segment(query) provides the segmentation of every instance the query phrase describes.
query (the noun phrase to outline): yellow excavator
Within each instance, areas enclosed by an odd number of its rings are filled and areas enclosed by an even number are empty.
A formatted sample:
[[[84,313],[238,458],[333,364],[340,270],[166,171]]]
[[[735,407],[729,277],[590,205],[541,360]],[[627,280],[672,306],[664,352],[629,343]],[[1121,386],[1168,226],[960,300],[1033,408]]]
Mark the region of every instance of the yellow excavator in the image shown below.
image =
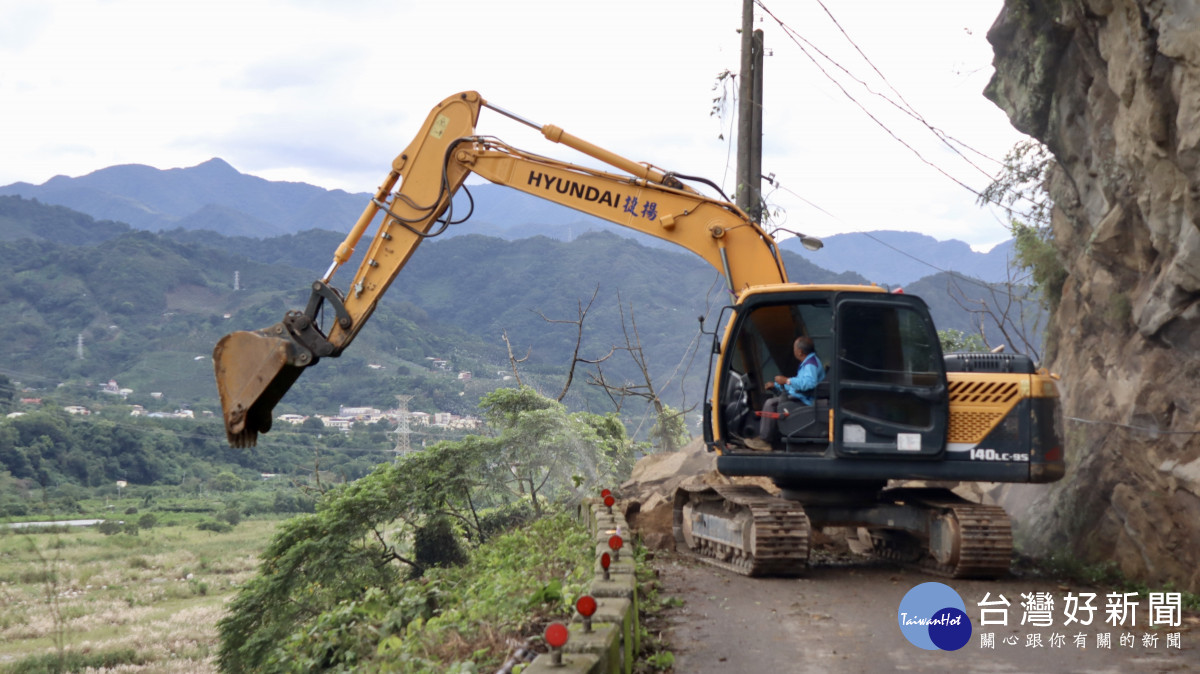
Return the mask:
[[[446,98],[433,109],[413,141],[395,158],[390,172],[336,252],[326,274],[312,284],[308,305],[264,330],[232,332],[217,343],[212,357],[229,443],[247,448],[271,428],[273,408],[305,369],[348,348],[418,244],[453,225],[452,198],[470,173],[679,245],[702,257],[723,275],[732,303],[722,310],[723,333],[714,332],[704,410],[703,435],[722,475],[768,477],[779,490],[740,485],[682,489],[674,495],[675,537],[680,551],[745,575],[797,575],[808,565],[810,530],[830,526],[858,528],[878,554],[952,577],[992,577],[1007,572],[1012,550],[1011,524],[1003,508],[966,501],[945,488],[895,485],[964,482],[1051,482],[1065,471],[1055,378],[1020,353],[943,353],[926,304],[917,297],[870,286],[790,284],[775,241],[736,205],[700,193],[692,184],[714,185],[705,180],[631,161],[549,125],[543,126],[491,104],[471,90]],[[771,437],[757,438],[769,381],[796,372],[800,364],[792,344],[798,335],[810,338],[827,374],[807,404],[784,402],[770,415],[774,422]],[[483,107],[539,130],[547,140],[568,146],[610,167],[603,171],[530,153],[474,131]],[[350,258],[369,226],[383,215],[354,277],[340,290],[330,284],[334,273]],[[320,310],[330,309],[330,324],[319,325]]]

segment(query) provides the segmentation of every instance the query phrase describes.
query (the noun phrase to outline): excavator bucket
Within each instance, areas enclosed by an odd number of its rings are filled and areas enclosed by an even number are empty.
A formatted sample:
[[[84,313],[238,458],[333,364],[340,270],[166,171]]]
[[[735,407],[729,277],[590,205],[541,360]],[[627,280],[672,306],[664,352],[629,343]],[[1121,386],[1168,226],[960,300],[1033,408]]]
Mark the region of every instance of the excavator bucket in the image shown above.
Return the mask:
[[[234,332],[222,338],[214,348],[213,359],[216,381],[222,407],[227,438],[231,446],[239,448],[255,446],[259,432],[266,433],[271,427],[273,409],[307,366],[315,362],[309,351],[292,340],[288,331],[281,322],[264,330]]]

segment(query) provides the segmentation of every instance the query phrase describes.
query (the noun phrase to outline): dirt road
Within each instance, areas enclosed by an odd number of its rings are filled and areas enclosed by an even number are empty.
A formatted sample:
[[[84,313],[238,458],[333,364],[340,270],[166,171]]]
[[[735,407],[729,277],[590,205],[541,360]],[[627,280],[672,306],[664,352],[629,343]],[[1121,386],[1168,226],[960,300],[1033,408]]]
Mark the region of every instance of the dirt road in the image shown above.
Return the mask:
[[[669,553],[659,553],[654,563],[659,572],[663,595],[683,599],[683,607],[669,609],[652,629],[663,629],[676,659],[674,672],[691,674],[759,672],[800,673],[853,672],[1171,672],[1200,671],[1200,617],[1182,611],[1178,626],[1148,626],[1152,614],[1146,597],[1131,597],[1140,603],[1122,628],[1108,623],[1106,591],[1066,585],[1044,579],[1012,577],[996,581],[963,581],[946,579],[859,557],[815,564],[804,579],[756,579],[739,576]],[[929,581],[945,583],[960,595],[973,628],[966,645],[955,651],[925,650],[911,644],[899,627],[897,614],[902,600],[913,587]],[[1065,624],[1066,594],[1096,592],[1092,625]],[[1045,591],[1054,603],[1051,612],[1042,613],[1036,603],[1026,616],[1024,593],[1035,599]],[[1011,606],[992,604],[1001,594]],[[1005,611],[1008,625],[998,623]],[[1101,647],[1107,633],[1110,647]]]

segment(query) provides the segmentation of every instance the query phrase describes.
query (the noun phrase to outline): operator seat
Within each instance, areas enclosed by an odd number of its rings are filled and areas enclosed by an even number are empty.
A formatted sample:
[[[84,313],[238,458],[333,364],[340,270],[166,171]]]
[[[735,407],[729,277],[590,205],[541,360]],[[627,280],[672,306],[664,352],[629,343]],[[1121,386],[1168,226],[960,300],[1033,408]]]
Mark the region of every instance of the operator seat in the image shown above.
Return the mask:
[[[814,405],[806,405],[799,401],[789,400],[783,402],[780,409],[781,417],[778,423],[779,438],[789,450],[819,449],[823,451],[828,441],[828,429],[830,405],[830,385],[827,379],[818,384],[814,394]]]

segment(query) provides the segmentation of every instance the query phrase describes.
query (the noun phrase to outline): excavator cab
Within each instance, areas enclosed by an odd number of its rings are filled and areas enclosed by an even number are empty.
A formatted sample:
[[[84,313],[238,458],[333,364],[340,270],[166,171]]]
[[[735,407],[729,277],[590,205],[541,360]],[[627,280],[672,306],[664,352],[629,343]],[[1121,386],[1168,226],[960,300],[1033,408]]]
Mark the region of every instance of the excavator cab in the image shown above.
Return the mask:
[[[902,455],[909,458],[937,456],[944,451],[948,413],[946,377],[938,336],[924,304],[918,297],[870,291],[798,286],[792,291],[750,294],[743,298],[729,324],[718,366],[720,380],[726,383],[726,400],[718,400],[716,408],[722,411],[715,427],[727,454],[736,454],[744,439],[757,437],[764,402],[774,394],[764,386],[778,375],[793,376],[799,365],[790,347],[797,336],[810,337],[827,376],[814,392],[814,405],[784,400],[773,437],[761,438],[782,454],[837,457]]]
[[[714,346],[713,380],[719,392],[706,406],[705,439],[710,449],[719,451],[718,470],[726,475],[768,477],[782,488],[843,487],[848,484],[881,485],[890,480],[1041,482],[1058,479],[1064,470],[1061,443],[1056,421],[1057,393],[1051,375],[1035,371],[1029,358],[1016,354],[944,354],[927,307],[919,297],[862,287],[782,285],[746,291],[732,309],[722,341]],[[764,387],[777,375],[793,376],[799,366],[790,349],[794,338],[804,334],[812,339],[827,376],[814,392],[812,406],[794,401],[782,403],[772,437],[758,439],[770,443],[772,452],[752,451],[746,440],[758,437],[764,402],[774,394]]]

